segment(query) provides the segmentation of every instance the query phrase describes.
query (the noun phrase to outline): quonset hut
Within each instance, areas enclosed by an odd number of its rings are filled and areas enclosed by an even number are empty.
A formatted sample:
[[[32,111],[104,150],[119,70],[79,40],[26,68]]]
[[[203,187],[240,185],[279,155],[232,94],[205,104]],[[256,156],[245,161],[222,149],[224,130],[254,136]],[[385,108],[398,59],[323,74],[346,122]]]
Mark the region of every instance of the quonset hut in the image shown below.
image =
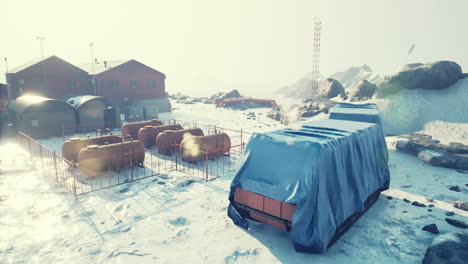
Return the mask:
[[[99,96],[85,95],[73,96],[65,100],[70,105],[76,109],[76,119],[80,129],[79,130],[84,132],[89,131],[94,131],[97,129],[101,129],[108,128],[112,129],[120,126],[120,110],[116,103],[111,99]]]
[[[44,97],[32,95],[24,95],[10,102],[8,106],[10,117],[17,130],[18,128],[34,138],[45,138],[62,135],[62,125],[66,126],[75,125],[76,121],[74,108],[70,105],[62,101]]]

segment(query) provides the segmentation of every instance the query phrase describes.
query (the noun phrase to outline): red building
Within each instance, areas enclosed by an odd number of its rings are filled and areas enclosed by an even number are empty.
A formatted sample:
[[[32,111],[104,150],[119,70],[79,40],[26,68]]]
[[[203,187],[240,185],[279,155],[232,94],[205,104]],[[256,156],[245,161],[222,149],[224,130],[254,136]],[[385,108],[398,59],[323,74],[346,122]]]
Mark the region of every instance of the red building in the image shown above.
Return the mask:
[[[11,94],[11,99],[14,99],[24,94],[30,93],[54,99],[59,99],[72,94],[88,94],[92,93],[91,84],[91,79],[87,72],[55,56],[50,56],[43,59],[37,59],[17,67],[11,70],[6,74],[6,78]]]
[[[96,95],[110,98],[122,103],[137,99],[165,98],[165,80],[166,76],[162,73],[135,60],[125,60],[123,61],[106,61],[92,64],[80,65],[92,76],[94,76],[94,86],[92,85]]]

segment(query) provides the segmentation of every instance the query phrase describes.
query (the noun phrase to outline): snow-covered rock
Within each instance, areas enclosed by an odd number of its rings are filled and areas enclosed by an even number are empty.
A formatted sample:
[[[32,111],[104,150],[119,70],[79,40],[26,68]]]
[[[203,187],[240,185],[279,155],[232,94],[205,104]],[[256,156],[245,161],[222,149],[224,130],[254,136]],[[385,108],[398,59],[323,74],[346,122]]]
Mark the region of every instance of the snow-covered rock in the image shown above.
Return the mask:
[[[351,102],[358,101],[367,100],[371,98],[374,94],[375,90],[376,92],[377,86],[376,85],[366,80],[360,80],[351,90],[348,95],[348,97]]]
[[[344,87],[342,86],[340,82],[332,78],[328,78],[321,84],[320,97],[327,98],[333,98],[339,95],[344,95],[345,91]]]
[[[242,98],[238,90],[232,90],[232,91],[224,93],[219,93],[212,96],[211,98],[214,99],[215,103],[216,103],[223,100],[227,99]]]
[[[457,82],[462,76],[462,71],[460,65],[451,61],[439,61],[435,62],[422,64],[422,63],[406,64],[401,71],[391,75],[385,76],[379,84],[379,88],[376,94],[377,97],[384,97],[394,93],[396,93],[404,89],[419,89],[438,90],[447,88]]]
[[[380,99],[373,99],[368,101],[377,104],[383,121],[384,130],[386,134],[401,135],[425,129],[425,125],[437,120],[440,120],[451,123],[468,123],[468,103],[468,79],[463,79],[446,89],[441,90],[405,89],[395,94],[390,95]]]

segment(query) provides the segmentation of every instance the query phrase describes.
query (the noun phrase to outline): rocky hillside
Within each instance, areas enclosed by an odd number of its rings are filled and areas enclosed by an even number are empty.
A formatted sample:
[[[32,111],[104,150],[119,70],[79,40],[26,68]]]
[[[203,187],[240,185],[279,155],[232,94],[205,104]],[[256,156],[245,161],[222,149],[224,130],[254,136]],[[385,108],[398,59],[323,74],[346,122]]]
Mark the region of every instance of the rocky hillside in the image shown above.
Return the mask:
[[[319,80],[321,89],[325,83],[323,81],[327,79],[333,79],[337,81],[343,86],[346,91],[352,91],[359,83],[361,81],[365,80],[371,83],[375,83],[379,82],[383,77],[373,71],[368,65],[364,65],[356,67],[352,67],[342,72],[338,72],[333,74],[327,78],[321,77]],[[313,82],[312,73],[307,73],[304,77],[300,79],[288,86],[285,86],[279,89],[274,92],[275,95],[284,97],[289,98],[294,98],[303,99],[305,95],[309,94]]]
[[[312,73],[307,73],[305,76],[296,81],[290,85],[282,87],[273,92],[274,95],[277,96],[288,98],[299,99],[303,99],[305,94],[306,95],[310,94],[311,88],[314,81],[312,77]],[[323,77],[320,77],[319,81],[323,80]]]
[[[360,81],[365,80],[371,83],[376,83],[381,80],[382,76],[374,72],[367,64],[357,67],[352,67],[342,72],[337,72],[329,77],[335,79],[341,83],[347,91],[352,90],[352,88],[356,86]]]

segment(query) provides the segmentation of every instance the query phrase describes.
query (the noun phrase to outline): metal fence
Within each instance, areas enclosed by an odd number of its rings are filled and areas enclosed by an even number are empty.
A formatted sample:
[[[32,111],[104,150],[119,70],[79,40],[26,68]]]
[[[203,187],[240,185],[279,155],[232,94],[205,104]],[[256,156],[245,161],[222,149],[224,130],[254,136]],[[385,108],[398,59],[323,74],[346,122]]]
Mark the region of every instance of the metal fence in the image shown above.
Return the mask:
[[[48,148],[32,138],[20,130],[18,133],[18,142],[20,146],[29,152],[31,161],[35,161],[40,165],[42,173],[50,178],[54,179],[66,189],[72,193],[76,194],[76,176],[75,178],[76,167],[74,163],[64,158],[55,151]]]
[[[250,133],[240,130],[235,130],[188,121],[170,119],[163,122],[167,124],[179,124],[184,128],[200,127],[206,135],[223,132],[228,134],[232,143],[229,151],[223,154],[218,154],[202,152],[205,157],[195,163],[184,162],[180,151],[181,145],[172,145],[174,152],[169,156],[159,154],[157,146],[144,150],[144,162],[140,164],[132,164],[132,156],[142,153],[127,153],[98,159],[94,162],[100,165],[98,175],[89,176],[84,167],[80,169],[80,165],[66,159],[49,148],[20,131],[18,137],[20,145],[30,153],[31,159],[41,164],[43,174],[48,176],[56,181],[76,196],[124,184],[173,171],[178,171],[194,177],[209,181],[222,177],[231,177],[237,169],[245,146],[245,142],[250,137]],[[120,131],[102,129],[90,133],[100,135],[108,133],[120,134]],[[86,137],[91,135],[85,133],[73,134],[73,137]]]

